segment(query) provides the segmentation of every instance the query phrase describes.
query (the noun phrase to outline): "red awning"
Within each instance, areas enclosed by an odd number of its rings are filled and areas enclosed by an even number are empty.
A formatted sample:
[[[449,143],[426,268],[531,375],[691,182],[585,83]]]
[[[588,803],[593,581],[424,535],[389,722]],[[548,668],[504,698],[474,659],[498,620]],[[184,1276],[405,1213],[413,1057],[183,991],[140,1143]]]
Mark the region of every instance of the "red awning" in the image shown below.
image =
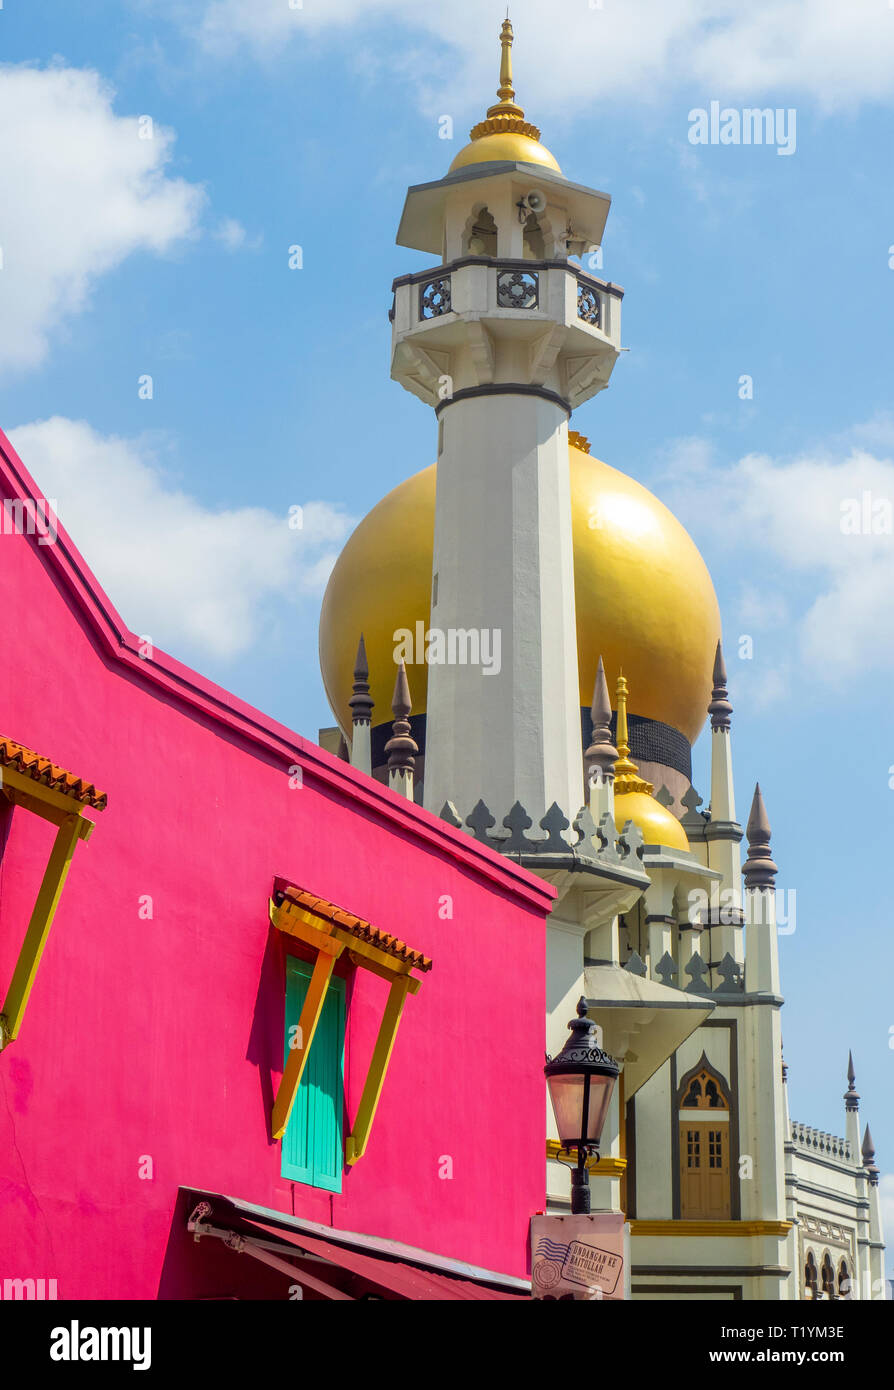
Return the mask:
[[[528,1301],[531,1296],[526,1280],[498,1273],[386,1239],[332,1228],[219,1194],[186,1189],[190,1196],[187,1226],[197,1240],[213,1237],[239,1253],[248,1255],[305,1286],[309,1295],[337,1301],[374,1297],[419,1301],[490,1300]]]
[[[323,1258],[335,1265],[389,1290],[402,1299],[429,1301],[476,1300],[517,1300],[530,1301],[530,1296],[492,1288],[474,1281],[359,1252],[312,1237],[295,1234],[259,1224],[257,1230],[275,1238],[290,1248]]]

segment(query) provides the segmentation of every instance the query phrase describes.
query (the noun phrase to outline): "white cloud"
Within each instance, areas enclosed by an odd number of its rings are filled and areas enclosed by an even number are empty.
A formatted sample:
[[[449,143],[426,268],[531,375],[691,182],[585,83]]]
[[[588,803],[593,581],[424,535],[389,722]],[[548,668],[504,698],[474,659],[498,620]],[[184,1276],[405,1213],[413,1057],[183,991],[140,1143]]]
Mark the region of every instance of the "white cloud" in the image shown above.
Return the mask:
[[[224,217],[215,229],[213,234],[215,239],[222,244],[227,251],[234,252],[242,249],[257,250],[263,241],[260,235],[250,239],[244,226],[237,220],[231,217]]]
[[[0,367],[28,368],[38,365],[46,356],[50,331],[86,305],[94,280],[137,250],[162,253],[195,232],[204,201],[203,189],[165,173],[173,145],[173,133],[155,124],[150,138],[139,138],[150,129],[136,117],[118,117],[112,109],[112,93],[95,72],[61,67],[46,68],[0,66],[0,176],[4,190],[0,220],[3,266],[0,276]]]
[[[711,537],[722,563],[727,556],[748,567],[748,577],[737,615],[753,629],[777,629],[784,642],[784,657],[798,662],[812,674],[839,686],[858,668],[865,675],[894,668],[894,652],[883,635],[894,631],[894,459],[871,454],[857,441],[867,435],[867,426],[853,430],[854,442],[827,453],[806,454],[788,460],[749,454],[728,468],[718,464],[705,440],[682,440],[671,451],[668,472],[671,494],[669,501],[696,535]],[[875,422],[872,436],[881,440],[885,431]]]
[[[894,12],[877,0],[753,0],[746,6],[735,0],[599,0],[551,0],[513,0],[512,17],[517,37],[517,75],[521,96],[534,114],[567,109],[569,69],[579,76],[574,86],[576,109],[626,95],[651,102],[677,86],[702,85],[708,98],[753,97],[774,91],[787,93],[788,102],[809,96],[825,107],[891,98],[894,93]],[[402,50],[417,45],[420,32],[433,40],[423,62],[419,83],[420,100],[427,109],[447,91],[457,100],[481,99],[495,86],[497,11],[484,14],[479,0],[455,0],[449,5],[420,6],[417,0],[306,0],[294,9],[289,0],[208,0],[198,30],[202,43],[211,51],[241,53],[248,46],[265,56],[275,56],[291,41],[301,44],[329,29],[365,61],[370,54],[365,29],[371,19],[393,21],[388,37],[392,60],[402,66]],[[406,25],[403,36],[393,23]]]
[[[42,492],[57,505],[59,518],[130,627],[168,651],[181,644],[198,654],[229,660],[248,650],[265,633],[277,602],[294,602],[300,593],[320,592],[354,520],[324,501],[305,503],[301,530],[290,529],[287,515],[278,516],[261,506],[213,510],[167,481],[149,440],[100,436],[85,422],[56,417],[11,430],[10,438]]]

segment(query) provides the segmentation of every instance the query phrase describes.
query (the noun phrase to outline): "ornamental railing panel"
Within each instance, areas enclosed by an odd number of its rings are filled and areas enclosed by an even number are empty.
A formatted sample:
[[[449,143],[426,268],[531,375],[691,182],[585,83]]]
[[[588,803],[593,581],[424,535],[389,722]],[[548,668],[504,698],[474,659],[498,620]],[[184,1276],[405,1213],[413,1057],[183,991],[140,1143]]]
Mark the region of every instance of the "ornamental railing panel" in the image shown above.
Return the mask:
[[[603,317],[601,297],[595,286],[578,278],[577,300],[578,306],[578,317],[591,326],[601,329],[603,325]]]
[[[425,320],[432,319],[451,312],[452,305],[451,296],[451,276],[436,277],[420,284],[419,297],[419,318]]]
[[[539,308],[539,274],[532,271],[504,270],[497,273],[497,305],[502,308],[529,310]]]

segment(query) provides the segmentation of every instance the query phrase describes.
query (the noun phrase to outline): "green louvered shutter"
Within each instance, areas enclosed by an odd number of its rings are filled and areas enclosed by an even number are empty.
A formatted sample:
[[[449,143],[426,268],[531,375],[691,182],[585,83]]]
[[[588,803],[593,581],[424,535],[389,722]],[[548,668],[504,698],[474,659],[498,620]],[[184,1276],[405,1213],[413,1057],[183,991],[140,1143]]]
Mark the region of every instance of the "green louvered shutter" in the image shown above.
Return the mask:
[[[343,1149],[343,1083],[345,984],[343,979],[332,975],[303,1077],[282,1142],[281,1176],[339,1193],[342,1188]],[[298,1025],[312,970],[311,964],[290,956],[287,961],[285,1055],[288,1056],[290,1029]]]

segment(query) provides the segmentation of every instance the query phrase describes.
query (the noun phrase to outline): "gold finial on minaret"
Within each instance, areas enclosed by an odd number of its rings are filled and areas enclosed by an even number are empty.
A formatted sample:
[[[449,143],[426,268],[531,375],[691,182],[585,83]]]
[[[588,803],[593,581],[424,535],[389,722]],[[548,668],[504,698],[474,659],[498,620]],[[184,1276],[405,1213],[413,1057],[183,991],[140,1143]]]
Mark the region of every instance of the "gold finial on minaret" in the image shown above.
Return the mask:
[[[511,51],[514,40],[513,28],[508,16],[503,24],[500,37],[501,51],[500,84],[498,88],[499,102],[488,109],[486,118],[472,129],[470,138],[474,141],[490,134],[503,133],[523,134],[536,141],[540,139],[540,130],[526,121],[524,110],[515,100]]]
[[[615,794],[620,795],[632,792],[642,792],[648,795],[653,795],[654,786],[639,776],[639,769],[629,756],[630,751],[627,712],[628,686],[623,674],[619,672],[616,690],[617,706],[617,720],[616,743],[619,755],[615,768]]]
[[[489,109],[488,115],[509,114],[524,116],[524,111],[514,103],[515,94],[513,83],[512,58],[511,52],[514,39],[514,31],[508,17],[503,24],[500,39],[502,52],[501,57],[500,84],[498,89],[499,103]]]

